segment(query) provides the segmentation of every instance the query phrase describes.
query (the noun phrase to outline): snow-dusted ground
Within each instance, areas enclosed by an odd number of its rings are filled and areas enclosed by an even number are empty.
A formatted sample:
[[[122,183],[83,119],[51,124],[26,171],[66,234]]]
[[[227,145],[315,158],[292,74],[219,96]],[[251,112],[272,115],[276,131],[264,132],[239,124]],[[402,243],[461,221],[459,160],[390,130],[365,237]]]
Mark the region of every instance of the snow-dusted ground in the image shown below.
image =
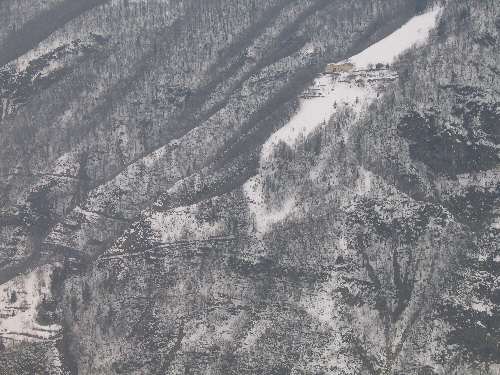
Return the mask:
[[[197,216],[201,212],[198,203],[190,206],[180,207],[167,212],[154,212],[149,219],[151,228],[158,236],[162,243],[173,243],[178,241],[187,240],[195,241],[210,238],[215,238],[224,234],[224,225],[221,221],[215,220],[209,223],[205,222],[201,223]]]
[[[54,164],[47,169],[46,173],[51,175],[58,176],[78,177],[79,161],[79,152],[69,152],[71,153],[66,153],[62,155],[56,160]]]
[[[348,105],[356,112],[360,112],[366,104],[377,98],[378,94],[383,92],[386,84],[398,78],[397,73],[388,69],[368,70],[369,66],[379,64],[387,65],[393,63],[398,56],[408,49],[415,45],[421,45],[428,39],[430,31],[435,27],[441,8],[435,8],[427,13],[414,17],[399,29],[387,37],[347,60],[338,63],[351,62],[354,66],[353,71],[339,74],[324,74],[316,78],[312,86],[308,88],[302,97],[299,110],[287,125],[281,128],[271,136],[263,146],[262,159],[268,158],[274,146],[281,141],[292,146],[300,135],[306,136],[323,123],[327,122],[342,105]]]
[[[357,113],[361,113],[363,107],[376,98],[384,89],[385,85],[397,79],[397,73],[385,68],[377,70],[369,70],[363,69],[337,74],[324,74],[314,80],[314,84],[305,91],[300,102],[300,109],[286,125],[277,131],[267,140],[262,149],[261,163],[270,158],[273,148],[280,142],[286,142],[290,147],[294,145],[299,136],[306,136],[319,126],[327,123],[334,113],[343,107],[347,106]]]
[[[248,207],[255,217],[255,230],[259,233],[265,233],[272,225],[281,221],[288,217],[295,207],[295,199],[290,198],[283,202],[279,209],[268,207],[264,199],[263,189],[261,176],[257,175],[247,181],[243,186],[243,190],[248,202]]]
[[[398,78],[398,74],[385,66],[394,62],[397,57],[413,46],[419,46],[426,42],[432,29],[436,26],[438,18],[442,8],[437,7],[424,14],[414,17],[391,35],[374,44],[362,52],[341,63],[349,62],[354,66],[352,71],[333,74],[324,73],[315,79],[312,85],[305,91],[301,97],[298,111],[287,124],[274,133],[263,145],[260,158],[261,173],[251,179],[242,188],[249,201],[249,208],[253,214],[258,232],[266,232],[271,225],[286,218],[294,209],[294,199],[290,198],[283,204],[280,210],[268,208],[263,197],[261,180],[264,166],[272,161],[272,154],[274,147],[282,141],[292,147],[302,136],[306,136],[319,127],[326,124],[329,120],[339,109],[348,107],[357,114],[362,114],[366,107],[385,91],[386,86]],[[384,64],[380,69],[372,69],[378,64]]]
[[[61,326],[56,324],[48,325],[40,325],[36,320],[37,312],[37,308],[44,299],[51,299],[50,285],[53,266],[45,265],[27,274],[22,274],[0,286],[0,336],[7,344],[9,340],[16,341],[42,341],[54,339],[61,333]]]
[[[420,46],[426,43],[428,39],[431,30],[435,28],[440,13],[443,8],[437,7],[428,12],[414,17],[396,31],[380,41],[374,44],[360,53],[347,60],[352,63],[358,68],[366,68],[370,64],[374,64],[378,63],[389,64],[393,63],[398,56],[413,46]]]
[[[17,71],[21,71],[26,70],[30,63],[46,54],[59,48],[70,43],[71,43],[71,39],[67,38],[63,39],[52,37],[42,42],[35,48],[27,52],[23,55],[19,57],[15,60],[15,64]]]

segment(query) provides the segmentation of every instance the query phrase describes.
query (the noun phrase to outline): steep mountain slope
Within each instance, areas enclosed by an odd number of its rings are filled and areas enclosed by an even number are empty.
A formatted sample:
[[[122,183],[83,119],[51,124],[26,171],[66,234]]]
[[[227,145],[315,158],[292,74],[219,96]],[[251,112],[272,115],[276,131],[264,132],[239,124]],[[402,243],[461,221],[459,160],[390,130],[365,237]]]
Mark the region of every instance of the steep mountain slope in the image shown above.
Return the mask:
[[[498,372],[498,302],[499,158],[498,133],[500,118],[499,79],[500,7],[494,0],[432,2],[403,0],[377,1],[270,0],[150,1],[2,1],[0,6],[3,25],[0,29],[0,175],[0,227],[1,335],[0,374],[103,374],[494,374]],[[347,60],[353,65],[326,65]]]

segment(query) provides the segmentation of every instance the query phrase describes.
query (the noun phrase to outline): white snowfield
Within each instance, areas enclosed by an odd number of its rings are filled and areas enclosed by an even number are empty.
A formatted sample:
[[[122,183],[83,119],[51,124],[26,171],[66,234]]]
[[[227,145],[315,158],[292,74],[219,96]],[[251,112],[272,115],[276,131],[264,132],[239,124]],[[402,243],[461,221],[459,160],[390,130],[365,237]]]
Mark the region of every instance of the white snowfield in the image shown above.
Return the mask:
[[[414,17],[405,24],[399,29],[385,38],[369,47],[360,53],[347,60],[352,63],[358,68],[367,68],[369,64],[377,64],[375,63],[389,64],[393,63],[400,55],[413,46],[420,46],[426,43],[429,37],[430,32],[434,29],[438,21],[438,17],[442,10],[442,7],[436,7],[428,12]]]
[[[22,274],[0,286],[0,337],[4,345],[8,345],[11,341],[25,341],[34,342],[55,339],[61,333],[61,326],[56,324],[48,325],[41,325],[36,321],[37,313],[37,308],[43,300],[51,298],[50,283],[50,278],[53,266],[45,265],[27,274]]]
[[[263,146],[261,156],[261,165],[270,159],[274,147],[280,142],[284,142],[292,148],[299,137],[308,135],[315,129],[329,121],[333,114],[343,107],[348,107],[357,113],[361,113],[364,107],[379,96],[383,92],[386,85],[398,78],[396,73],[388,69],[371,70],[361,69],[334,75],[330,74],[324,74],[314,80],[314,84],[304,92],[300,101],[300,109],[286,125],[271,135]]]
[[[339,110],[347,107],[360,116],[371,102],[377,99],[391,82],[397,79],[399,75],[386,66],[393,63],[404,52],[414,46],[421,46],[428,40],[431,30],[436,26],[442,7],[436,7],[421,15],[415,16],[395,32],[356,55],[337,64],[351,63],[353,67],[351,71],[345,71],[333,74],[324,73],[315,79],[313,83],[301,96],[298,112],[294,115],[288,123],[270,136],[263,146],[260,157],[260,173],[247,182],[242,189],[248,198],[250,211],[254,214],[257,230],[262,233],[268,231],[271,225],[286,218],[294,210],[293,198],[287,200],[280,211],[268,208],[262,195],[262,186],[258,181],[262,179],[266,165],[272,162],[272,154],[275,146],[282,142],[293,147],[298,140],[306,136],[319,127],[327,124],[332,116]],[[377,64],[383,64],[376,69]]]

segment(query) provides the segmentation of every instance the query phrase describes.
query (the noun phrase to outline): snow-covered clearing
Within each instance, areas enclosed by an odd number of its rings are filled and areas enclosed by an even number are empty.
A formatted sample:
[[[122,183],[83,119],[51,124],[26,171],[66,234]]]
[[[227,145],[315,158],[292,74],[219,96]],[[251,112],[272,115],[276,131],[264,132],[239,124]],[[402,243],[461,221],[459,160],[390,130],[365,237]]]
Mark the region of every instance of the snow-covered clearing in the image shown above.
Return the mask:
[[[424,14],[415,16],[400,28],[387,37],[347,60],[336,64],[351,63],[352,69],[331,74],[325,72],[315,79],[312,85],[305,91],[301,97],[298,111],[287,124],[274,133],[264,144],[260,156],[261,173],[251,179],[244,185],[243,190],[249,202],[249,207],[254,216],[257,231],[262,233],[268,231],[271,225],[284,219],[292,212],[295,206],[294,198],[287,199],[280,210],[269,209],[263,197],[262,183],[263,167],[272,161],[273,150],[281,141],[292,147],[301,137],[306,136],[319,127],[328,123],[330,119],[339,109],[348,107],[357,114],[362,114],[369,104],[375,100],[383,93],[389,84],[398,78],[397,73],[388,67],[401,54],[413,46],[419,46],[425,43],[436,24],[442,8],[437,7]]]
[[[50,279],[53,267],[49,265],[45,265],[27,274],[22,274],[0,286],[0,336],[3,340],[24,341],[41,341],[53,339],[57,337],[61,330],[61,326],[56,324],[48,325],[41,325],[36,321],[37,315],[37,308],[43,301],[51,298],[50,283]]]
[[[299,110],[288,123],[273,134],[263,146],[261,160],[270,157],[273,147],[281,141],[292,146],[301,134],[306,136],[323,123],[327,122],[342,105],[348,105],[356,112],[360,112],[366,104],[377,98],[378,94],[382,93],[388,83],[398,78],[397,73],[386,68],[376,69],[368,69],[370,65],[375,66],[379,64],[392,64],[398,56],[414,45],[421,45],[427,40],[430,32],[435,26],[441,8],[435,8],[427,13],[414,17],[399,29],[387,37],[371,46],[362,52],[339,64],[348,62],[354,65],[353,71],[336,74],[323,74],[316,78],[312,86],[308,88],[302,96]]]
[[[364,69],[338,74],[324,74],[315,79],[314,84],[304,92],[300,101],[300,109],[286,125],[274,133],[264,144],[261,155],[261,163],[270,158],[274,147],[280,142],[284,142],[290,146],[294,145],[299,136],[306,136],[323,124],[327,123],[334,113],[343,107],[347,106],[357,113],[361,113],[364,107],[384,91],[384,87],[389,83],[397,79],[397,73],[385,68],[377,70],[368,70]]]
[[[435,27],[437,23],[439,14],[443,8],[437,7],[428,12],[414,17],[396,31],[385,38],[369,47],[360,53],[347,60],[354,64],[358,69],[366,68],[371,64],[381,63],[384,64],[392,64],[398,56],[413,46],[420,46],[426,43],[430,33]]]

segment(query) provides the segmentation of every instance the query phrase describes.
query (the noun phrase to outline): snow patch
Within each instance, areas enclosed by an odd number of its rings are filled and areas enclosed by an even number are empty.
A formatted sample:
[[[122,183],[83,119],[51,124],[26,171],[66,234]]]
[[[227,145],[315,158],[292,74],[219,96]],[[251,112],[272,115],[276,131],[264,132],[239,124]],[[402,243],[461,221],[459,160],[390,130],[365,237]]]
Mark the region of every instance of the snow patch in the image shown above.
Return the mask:
[[[268,232],[272,225],[273,225],[287,218],[293,210],[296,204],[294,199],[290,198],[283,202],[279,209],[270,209],[264,199],[263,187],[260,176],[255,176],[247,181],[243,186],[243,190],[248,202],[248,206],[254,218],[255,228],[257,232],[262,234]]]
[[[225,232],[225,224],[221,221],[208,222],[204,220],[200,220],[197,216],[199,212],[197,205],[185,207],[180,207],[167,212],[154,212],[149,219],[150,226],[158,235],[161,243],[170,243],[185,240],[196,241],[223,236]]]
[[[36,321],[37,313],[37,307],[45,300],[51,298],[50,279],[53,270],[53,266],[49,265],[45,265],[27,274],[22,274],[0,286],[0,336],[4,339],[16,341],[27,341],[34,342],[54,339],[58,336],[61,330],[61,326],[56,324],[46,325],[41,325]]]
[[[318,52],[317,51],[316,47],[311,43],[307,43],[302,49],[301,51],[300,51],[303,56],[309,56],[313,55]]]
[[[359,68],[366,68],[370,64],[382,63],[383,64],[392,64],[398,56],[413,46],[421,46],[427,41],[431,31],[436,26],[439,14],[441,13],[442,7],[436,7],[430,11],[421,15],[414,17],[396,31],[380,41],[374,44],[357,55],[354,56],[347,60]]]
[[[374,178],[375,177],[372,172],[369,171],[362,167],[359,167],[358,170],[359,177],[356,181],[356,193],[361,196],[366,195],[371,191]]]
[[[492,222],[491,224],[491,228],[495,230],[500,230],[500,217],[495,217]]]
[[[168,147],[171,145],[169,144],[165,146],[163,146],[147,155],[141,159],[142,163],[149,169],[153,168],[156,164],[160,162],[167,154]]]
[[[471,309],[477,312],[484,313],[485,313],[490,316],[492,316],[494,308],[494,306],[490,304],[487,304],[481,301],[473,301],[471,304]]]
[[[272,324],[271,320],[264,319],[256,322],[245,338],[242,343],[242,350],[249,350],[256,345],[258,341],[266,332],[270,328]]]
[[[78,152],[68,152],[59,157],[55,162],[52,168],[52,174],[57,175],[75,177],[78,175],[79,167],[79,156]]]
[[[31,62],[35,60],[40,58],[48,53],[66,45],[70,44],[72,40],[68,37],[64,38],[50,38],[43,41],[35,48],[29,51],[15,60],[15,64],[17,71],[22,71],[26,70]]]
[[[338,75],[324,74],[315,79],[313,84],[303,93],[299,105],[299,110],[287,124],[271,135],[262,147],[261,160],[264,162],[270,158],[274,147],[279,143],[283,142],[292,147],[301,136],[306,136],[321,125],[326,125],[332,116],[341,108],[349,108],[357,114],[361,113],[364,107],[378,97],[379,93],[383,91],[386,84],[397,79],[397,73],[387,69],[378,70],[358,70],[351,72],[345,72]]]
[[[83,209],[79,206],[75,206],[74,213],[84,219],[85,219],[86,222],[91,223],[97,223],[100,221],[101,217],[99,214]]]

